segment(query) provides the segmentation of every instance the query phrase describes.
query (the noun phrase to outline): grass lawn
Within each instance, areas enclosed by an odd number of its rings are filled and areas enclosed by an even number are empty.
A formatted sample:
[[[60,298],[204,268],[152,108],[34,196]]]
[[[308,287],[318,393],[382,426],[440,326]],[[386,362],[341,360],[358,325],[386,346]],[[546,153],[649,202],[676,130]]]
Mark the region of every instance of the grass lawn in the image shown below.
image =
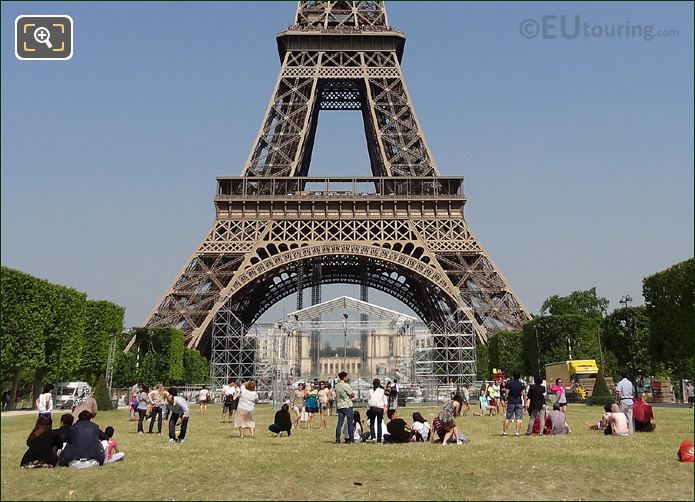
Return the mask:
[[[445,499],[656,500],[693,500],[693,464],[680,464],[675,454],[682,439],[693,438],[693,411],[688,409],[655,409],[657,429],[654,433],[624,437],[609,437],[587,430],[583,423],[599,419],[602,409],[571,404],[567,418],[573,433],[563,437],[501,437],[501,417],[462,417],[458,422],[461,430],[468,434],[472,442],[461,447],[424,444],[390,445],[365,444],[333,445],[336,417],[329,417],[329,430],[299,430],[289,438],[276,438],[266,431],[273,415],[269,405],[257,407],[257,439],[240,439],[229,424],[220,424],[220,406],[211,406],[204,417],[194,407],[185,444],[169,445],[166,435],[136,435],[136,422],[128,422],[128,411],[100,412],[95,421],[103,428],[112,424],[122,449],[126,452],[125,462],[92,469],[19,469],[19,463],[25,449],[25,440],[35,421],[34,415],[2,418],[1,439],[1,499],[131,500],[228,499],[282,499],[305,500],[332,499],[382,499],[441,500]],[[421,413],[431,420],[436,410],[422,407]],[[415,407],[401,409],[408,423]]]

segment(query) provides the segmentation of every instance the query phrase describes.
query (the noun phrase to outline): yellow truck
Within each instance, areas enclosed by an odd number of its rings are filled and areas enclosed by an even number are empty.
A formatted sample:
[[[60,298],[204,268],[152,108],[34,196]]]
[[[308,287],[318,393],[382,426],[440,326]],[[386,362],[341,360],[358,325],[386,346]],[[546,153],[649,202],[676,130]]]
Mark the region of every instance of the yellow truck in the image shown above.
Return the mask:
[[[584,400],[591,395],[595,382],[598,371],[598,367],[595,360],[569,360],[545,365],[546,379],[548,388],[554,384],[557,378],[561,378],[566,386],[571,387],[568,391],[568,400],[575,396],[580,400]]]

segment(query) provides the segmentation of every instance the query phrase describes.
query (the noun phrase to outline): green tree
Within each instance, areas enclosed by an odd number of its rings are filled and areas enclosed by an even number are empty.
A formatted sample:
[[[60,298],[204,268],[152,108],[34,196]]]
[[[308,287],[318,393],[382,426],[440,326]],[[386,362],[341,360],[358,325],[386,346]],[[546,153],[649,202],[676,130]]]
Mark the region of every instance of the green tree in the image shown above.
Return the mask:
[[[476,345],[476,364],[477,380],[486,380],[490,379],[489,358],[489,351],[488,346],[480,343]]]
[[[106,369],[108,354],[112,332],[119,336],[123,329],[123,318],[126,311],[123,307],[107,301],[86,301],[86,320],[84,330],[85,348],[82,360],[82,370],[87,381],[91,381],[96,375],[104,374]]]
[[[591,396],[587,399],[586,404],[589,405],[603,405],[615,402],[615,397],[610,392],[602,369],[599,369]]]
[[[636,379],[643,375],[650,375],[653,370],[653,362],[649,347],[651,332],[646,307],[642,306],[617,309],[603,320],[602,340],[603,349],[611,355],[605,365],[607,373],[616,375],[622,370],[627,371],[630,378]]]
[[[112,410],[112,405],[111,399],[106,386],[104,374],[100,374],[97,380],[94,391],[94,397],[97,403],[98,410]]]
[[[525,372],[525,365],[523,355],[522,338],[524,334],[520,331],[500,331],[491,336],[488,342],[489,359],[488,366],[490,373],[493,368],[499,369],[511,375],[515,371]]]
[[[545,300],[541,307],[541,314],[558,315],[562,315],[583,314],[596,319],[600,319],[605,316],[609,303],[608,299],[597,296],[596,287],[586,290],[573,292],[567,296],[563,297],[554,295]]]
[[[2,267],[0,271],[0,289],[2,309],[2,362],[3,372],[12,378],[11,396],[15,396],[22,371],[33,372],[45,363],[45,350],[46,328],[51,316],[50,304],[46,300],[50,288],[49,283],[13,269]],[[10,400],[9,408],[14,410],[14,400]]]
[[[129,387],[138,381],[137,366],[136,355],[131,352],[125,352],[118,350],[115,355],[113,380],[112,383],[114,387]]]
[[[184,379],[184,353],[185,349],[184,340],[184,333],[179,330],[171,330],[168,354],[168,380],[173,383],[181,383]]]
[[[643,279],[643,294],[651,329],[649,348],[655,362],[663,366],[672,366],[675,378],[693,378],[693,345],[695,298],[695,261],[692,257],[652,276]]]
[[[522,338],[524,373],[531,375],[544,375],[545,364],[568,360],[571,352],[572,359],[599,359],[599,321],[582,314],[571,314],[569,315],[554,315],[535,318],[524,325]]]
[[[179,383],[184,381],[184,368],[183,361],[185,345],[183,331],[173,328],[136,328],[134,332],[135,342],[132,350],[138,362],[137,376],[140,381],[147,382]]]
[[[193,384],[206,383],[210,381],[210,370],[208,361],[197,351],[192,349],[186,348],[183,353],[184,375],[184,382]]]
[[[48,283],[45,299],[50,306],[50,316],[45,326],[44,361],[35,371],[33,385],[34,395],[38,393],[45,379],[54,382],[66,380],[78,380],[81,373],[82,359],[85,345],[84,332],[86,301],[86,294],[72,288]]]

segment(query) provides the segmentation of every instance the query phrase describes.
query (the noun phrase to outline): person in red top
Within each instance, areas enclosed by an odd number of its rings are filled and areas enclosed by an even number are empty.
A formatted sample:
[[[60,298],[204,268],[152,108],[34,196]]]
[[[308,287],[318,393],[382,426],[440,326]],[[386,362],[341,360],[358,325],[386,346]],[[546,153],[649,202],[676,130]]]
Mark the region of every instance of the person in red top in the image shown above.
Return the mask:
[[[635,423],[635,431],[640,432],[651,432],[655,429],[656,425],[650,422],[654,417],[652,407],[647,402],[643,400],[641,395],[637,395],[633,401],[633,416]]]

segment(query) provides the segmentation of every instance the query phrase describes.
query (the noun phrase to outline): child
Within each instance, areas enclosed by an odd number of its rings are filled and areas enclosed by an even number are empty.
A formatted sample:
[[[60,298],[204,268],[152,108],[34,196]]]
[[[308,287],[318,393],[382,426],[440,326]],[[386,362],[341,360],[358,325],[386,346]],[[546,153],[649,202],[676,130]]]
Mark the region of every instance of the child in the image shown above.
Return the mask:
[[[353,443],[361,443],[363,438],[363,429],[361,417],[359,411],[354,411],[354,417],[353,424],[354,422],[353,431]],[[347,431],[347,426],[345,430],[346,437],[345,438],[346,442],[348,442]]]
[[[119,450],[117,441],[113,439],[114,431],[114,427],[109,426],[103,431],[108,440],[102,440],[101,443],[104,449],[105,453],[105,463],[111,463],[123,460],[125,453]]]
[[[134,393],[131,400],[130,405],[130,421],[135,421],[136,419],[135,417],[138,405],[137,394],[138,393]]]

